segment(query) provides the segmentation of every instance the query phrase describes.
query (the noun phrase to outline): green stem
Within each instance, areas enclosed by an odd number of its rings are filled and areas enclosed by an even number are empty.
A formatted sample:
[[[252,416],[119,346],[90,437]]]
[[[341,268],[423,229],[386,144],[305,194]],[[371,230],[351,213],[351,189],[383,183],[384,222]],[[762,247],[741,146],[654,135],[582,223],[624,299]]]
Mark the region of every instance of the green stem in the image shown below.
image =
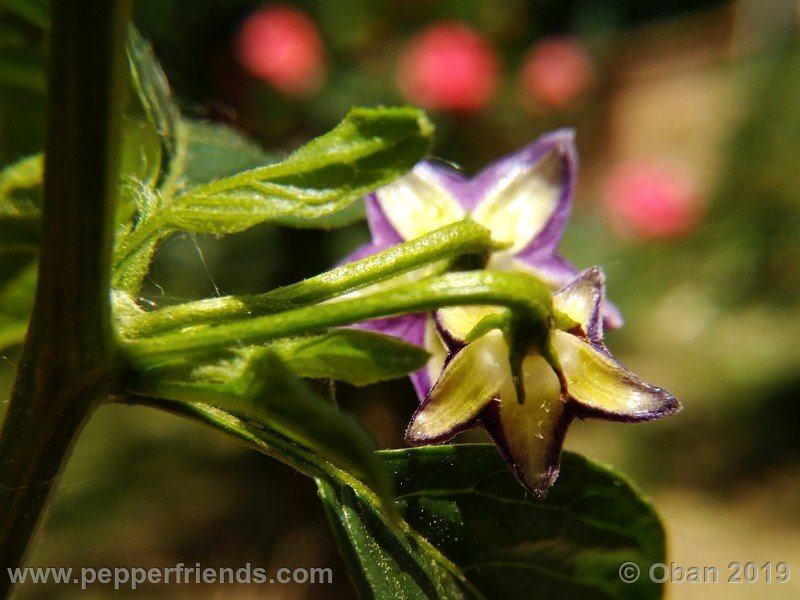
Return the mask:
[[[181,304],[146,313],[126,323],[124,327],[124,335],[132,337],[144,337],[171,330],[178,330],[190,325],[259,316],[321,302],[358,289],[396,277],[401,274],[468,254],[488,255],[492,249],[490,232],[473,221],[465,220],[447,226],[416,239],[390,248],[367,258],[338,267],[320,275],[259,295],[216,298]]]
[[[51,3],[52,16],[42,244],[36,298],[25,347],[0,438],[0,565],[13,568],[22,563],[73,442],[94,407],[104,398],[115,377],[116,366],[109,295],[111,246],[121,117],[126,97],[126,74],[124,56],[125,29],[132,7],[132,1],[82,0],[56,0]],[[8,595],[10,584],[4,572],[0,578],[0,596]]]
[[[214,326],[189,327],[180,332],[143,339],[129,340],[124,344],[130,360],[141,368],[148,368],[185,354],[211,351],[242,344],[262,343],[280,338],[305,334],[360,321],[409,313],[430,311],[441,307],[461,305],[499,305],[512,309],[520,318],[533,323],[548,322],[552,317],[551,295],[544,283],[526,274],[485,271],[472,271],[446,274],[373,294],[324,304],[303,307],[275,314],[246,319],[240,319]]]

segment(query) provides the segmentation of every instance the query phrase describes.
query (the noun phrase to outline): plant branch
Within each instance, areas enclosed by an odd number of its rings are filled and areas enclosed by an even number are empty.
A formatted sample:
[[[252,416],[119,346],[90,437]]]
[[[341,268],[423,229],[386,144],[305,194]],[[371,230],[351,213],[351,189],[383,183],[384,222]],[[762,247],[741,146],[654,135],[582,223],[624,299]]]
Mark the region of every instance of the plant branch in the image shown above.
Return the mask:
[[[358,289],[394,278],[401,274],[469,254],[489,255],[493,247],[489,231],[471,220],[465,220],[447,226],[411,241],[403,243],[361,260],[338,267],[320,275],[259,295],[216,298],[181,304],[142,314],[124,324],[123,334],[132,337],[144,337],[193,325],[259,316],[321,302]]]
[[[148,368],[183,355],[217,350],[241,344],[263,343],[280,338],[301,335],[360,321],[409,313],[430,311],[446,306],[469,305],[497,305],[509,308],[520,318],[531,323],[548,323],[552,317],[552,300],[550,292],[543,282],[527,274],[484,271],[471,271],[446,274],[372,294],[319,305],[307,306],[274,314],[231,321],[214,326],[189,327],[179,332],[144,339],[128,340],[123,345],[131,362],[141,368]]]
[[[112,224],[118,175],[118,150],[127,79],[124,58],[125,29],[132,7],[132,0],[54,0],[52,7],[42,245],[34,309],[17,377],[0,438],[0,565],[12,568],[22,563],[69,450],[92,409],[99,404],[114,380],[116,367],[109,295]],[[10,585],[4,572],[0,580],[0,595],[6,596]]]

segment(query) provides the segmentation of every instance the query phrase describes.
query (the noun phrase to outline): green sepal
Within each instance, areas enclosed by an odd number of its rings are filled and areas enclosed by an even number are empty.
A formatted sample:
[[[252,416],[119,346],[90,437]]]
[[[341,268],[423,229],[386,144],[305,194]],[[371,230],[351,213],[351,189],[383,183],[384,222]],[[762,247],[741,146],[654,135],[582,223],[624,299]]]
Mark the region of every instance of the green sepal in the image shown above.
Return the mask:
[[[506,309],[501,312],[488,315],[482,318],[467,335],[464,339],[465,343],[471,343],[484,335],[493,329],[499,329],[502,331],[507,331],[513,321],[511,312]]]

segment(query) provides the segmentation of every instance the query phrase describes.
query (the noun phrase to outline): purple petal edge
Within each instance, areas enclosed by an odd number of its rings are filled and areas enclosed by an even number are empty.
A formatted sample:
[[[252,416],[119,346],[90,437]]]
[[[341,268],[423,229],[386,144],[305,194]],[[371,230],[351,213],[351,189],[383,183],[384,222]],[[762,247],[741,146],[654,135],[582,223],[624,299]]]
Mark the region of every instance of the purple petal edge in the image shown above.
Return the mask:
[[[592,305],[585,333],[589,341],[593,343],[602,342],[603,336],[603,321],[600,317],[605,298],[605,275],[601,268],[595,266],[582,271],[569,283],[558,290],[557,294],[567,293],[573,288],[577,287],[585,280],[589,281],[593,290]]]
[[[535,254],[543,251],[554,253],[561,239],[571,211],[579,161],[574,141],[575,135],[574,129],[563,129],[541,137],[535,144],[535,152],[539,154],[537,160],[547,152],[554,148],[558,148],[564,166],[564,170],[559,198],[553,213],[543,228],[527,246],[516,254],[523,257],[529,254]],[[534,154],[533,148],[530,154]]]
[[[450,164],[433,160],[425,160],[417,165],[414,170],[421,170],[425,171],[454,198],[468,214],[472,210],[471,187],[471,180],[462,172]]]
[[[410,316],[419,317],[409,324],[406,334],[405,340],[410,343],[426,349],[425,337],[427,326],[427,321],[430,317],[427,313]],[[430,391],[433,385],[428,374],[428,367],[427,364],[409,375],[418,398],[422,401]]]
[[[372,235],[372,243],[380,247],[389,247],[403,242],[404,240],[391,223],[388,217],[378,201],[377,194],[378,193],[374,192],[365,197],[366,215],[368,226]]]
[[[460,433],[476,427],[481,417],[481,412],[474,418],[454,426],[439,436],[432,438],[417,438],[410,435],[411,424],[419,413],[427,406],[433,387],[432,385],[423,396],[419,406],[412,416],[407,427],[404,438],[405,442],[410,446],[414,446],[433,445],[445,443]],[[455,352],[447,356],[444,367],[455,357],[458,352]]]
[[[426,317],[424,313],[416,313],[400,316],[375,319],[354,324],[353,327],[376,332],[395,337],[412,344],[422,346],[422,344],[417,341],[419,337],[417,331],[419,322],[421,322],[424,332],[424,325]]]
[[[536,255],[524,257],[516,256],[516,259],[522,262],[546,283],[559,290],[571,284],[582,273],[569,262],[557,254],[550,254]],[[624,319],[621,313],[614,303],[610,302],[606,297],[604,275],[603,280],[603,293],[600,305],[603,319],[603,328],[608,329],[619,329],[624,323]]]
[[[582,419],[600,419],[625,423],[636,423],[656,420],[676,413],[682,410],[682,405],[678,399],[665,389],[647,384],[620,364],[603,344],[592,344],[617,364],[625,373],[627,377],[639,383],[660,397],[661,403],[658,409],[647,412],[642,412],[635,414],[605,410],[594,407],[588,406],[569,396],[568,405],[575,417]]]
[[[560,461],[566,434],[574,417],[570,410],[570,404],[565,407],[564,414],[555,432],[548,449],[548,467],[541,480],[539,485],[534,488],[529,487],[520,473],[516,462],[508,447],[499,416],[499,400],[495,400],[486,407],[480,417],[481,423],[495,444],[501,456],[522,486],[540,500],[544,500],[557,478],[560,470]]]

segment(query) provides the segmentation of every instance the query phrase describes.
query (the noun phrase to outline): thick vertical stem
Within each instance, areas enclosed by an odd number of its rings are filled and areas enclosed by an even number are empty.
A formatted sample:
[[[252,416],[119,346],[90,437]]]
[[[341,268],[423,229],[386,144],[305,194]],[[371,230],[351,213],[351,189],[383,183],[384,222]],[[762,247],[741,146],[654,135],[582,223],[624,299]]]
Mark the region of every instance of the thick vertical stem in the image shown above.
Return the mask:
[[[124,53],[125,28],[131,12],[132,0],[53,0],[51,26],[43,230],[36,301],[16,381],[0,438],[0,565],[5,569],[0,575],[0,596],[6,596],[10,587],[5,568],[20,565],[40,522],[48,499],[74,441],[84,422],[112,385],[116,366],[109,294],[114,199],[117,186],[120,125],[127,92]]]

